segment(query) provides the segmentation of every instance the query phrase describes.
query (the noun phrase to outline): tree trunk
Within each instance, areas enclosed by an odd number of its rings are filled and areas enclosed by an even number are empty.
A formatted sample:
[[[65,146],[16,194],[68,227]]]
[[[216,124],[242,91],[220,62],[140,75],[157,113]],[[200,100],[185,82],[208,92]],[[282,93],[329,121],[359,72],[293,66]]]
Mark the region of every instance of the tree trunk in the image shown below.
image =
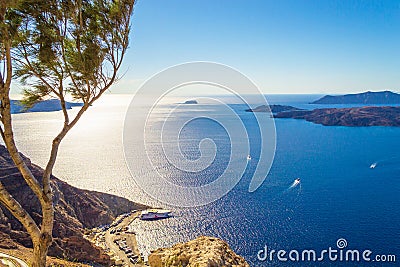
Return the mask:
[[[52,236],[47,233],[42,233],[40,239],[33,242],[33,257],[30,264],[31,267],[46,267],[46,258],[48,250],[49,247],[52,241]]]
[[[36,267],[46,267],[46,257],[48,249],[52,242],[52,233],[54,217],[54,208],[52,202],[52,196],[49,180],[45,183],[48,187],[45,191],[25,163],[19,153],[14,140],[9,93],[12,74],[11,55],[11,41],[6,39],[2,42],[4,42],[7,76],[5,82],[3,76],[0,77],[0,119],[4,129],[0,127],[1,136],[14,163],[28,185],[39,199],[42,209],[42,223],[40,229],[25,209],[13,197],[0,182],[0,203],[4,205],[22,224],[30,235],[34,246],[33,253],[33,257],[31,260],[31,266]],[[48,174],[48,180],[51,177]]]

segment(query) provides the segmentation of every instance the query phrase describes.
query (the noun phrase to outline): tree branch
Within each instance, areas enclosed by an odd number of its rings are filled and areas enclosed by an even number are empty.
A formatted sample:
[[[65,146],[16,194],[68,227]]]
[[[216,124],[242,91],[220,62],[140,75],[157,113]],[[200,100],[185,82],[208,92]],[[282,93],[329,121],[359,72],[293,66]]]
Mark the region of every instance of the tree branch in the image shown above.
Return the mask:
[[[6,189],[2,183],[0,181],[0,202],[11,212],[13,216],[17,218],[28,231],[32,238],[35,239],[39,239],[40,237],[40,232],[39,228],[35,222],[32,218],[24,209],[17,200],[15,200],[12,196]]]
[[[5,91],[4,93],[7,94],[9,93],[11,83],[12,75],[9,74],[12,74],[11,54],[11,42],[10,40],[6,40],[4,43],[5,47],[6,66],[7,71],[7,75],[4,87]]]
[[[2,97],[2,121],[4,128],[2,135],[5,144],[14,163],[21,173],[24,179],[38,198],[41,199],[42,197],[42,191],[41,187],[39,183],[34,176],[25,163],[19,153],[15,143],[14,138],[12,127],[11,109],[9,95],[10,86],[12,73],[11,56],[10,50],[11,48],[9,42],[5,42],[6,51],[7,73],[7,80],[3,88]]]

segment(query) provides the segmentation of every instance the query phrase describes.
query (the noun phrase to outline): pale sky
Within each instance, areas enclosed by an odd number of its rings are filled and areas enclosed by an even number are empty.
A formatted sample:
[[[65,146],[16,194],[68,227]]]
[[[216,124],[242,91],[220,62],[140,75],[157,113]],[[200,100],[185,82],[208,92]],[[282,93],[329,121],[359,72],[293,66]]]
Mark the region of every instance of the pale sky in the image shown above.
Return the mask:
[[[133,93],[147,79],[158,72],[170,66],[191,61],[211,61],[228,65],[240,71],[254,81],[265,94],[329,93],[334,94],[385,90],[400,91],[400,1],[376,1],[366,0],[362,1],[280,0],[205,0],[201,1],[187,0],[139,0],[135,7],[132,23],[130,46],[121,70],[124,76],[112,89],[111,93]]]
[[[207,0],[202,1],[162,0],[138,0],[134,12],[130,48],[126,56],[123,68],[126,72],[124,78],[113,88],[112,92],[131,92],[145,80],[154,74],[169,66],[189,61],[211,61],[229,65],[240,71],[254,81],[264,93],[349,93],[370,90],[375,91],[388,89],[400,92],[400,1],[326,1],[294,0],[272,1]]]

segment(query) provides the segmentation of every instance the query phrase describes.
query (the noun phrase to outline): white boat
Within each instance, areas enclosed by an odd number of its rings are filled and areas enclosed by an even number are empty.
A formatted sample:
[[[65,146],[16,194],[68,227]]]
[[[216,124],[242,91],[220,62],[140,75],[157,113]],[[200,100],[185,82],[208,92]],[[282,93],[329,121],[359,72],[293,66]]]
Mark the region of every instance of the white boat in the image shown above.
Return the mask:
[[[296,178],[293,182],[288,189],[291,189],[297,187],[299,184],[300,186],[300,178]]]
[[[251,160],[251,156],[249,154],[247,157],[247,160]]]
[[[374,163],[370,165],[370,169],[374,169],[376,167],[377,163]]]
[[[170,217],[171,210],[155,209],[149,209],[141,212],[140,219],[144,220],[148,220],[161,219]]]

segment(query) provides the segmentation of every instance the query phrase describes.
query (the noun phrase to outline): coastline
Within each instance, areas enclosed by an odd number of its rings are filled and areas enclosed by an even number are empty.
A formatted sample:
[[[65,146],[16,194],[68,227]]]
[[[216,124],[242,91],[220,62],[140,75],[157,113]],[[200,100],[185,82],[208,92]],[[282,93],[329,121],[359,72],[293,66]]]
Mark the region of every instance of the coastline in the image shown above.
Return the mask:
[[[51,184],[54,195],[54,210],[55,216],[53,232],[53,243],[49,250],[49,256],[79,261],[80,262],[91,262],[104,265],[108,265],[110,260],[105,251],[94,245],[83,237],[89,231],[87,230],[100,225],[104,225],[111,224],[115,219],[120,217],[119,214],[125,214],[133,209],[140,210],[150,208],[146,205],[136,203],[124,198],[115,195],[76,188],[57,178],[52,175]],[[29,207],[28,212],[33,215],[36,221],[40,223],[40,217],[36,215],[40,209],[38,201],[33,194],[34,194],[27,185],[13,163],[8,152],[5,147],[0,145],[0,170],[3,175],[1,179],[2,184],[8,189],[23,206]],[[0,205],[0,247],[4,249],[14,249],[21,250],[26,249],[27,253],[32,249],[32,244],[29,236],[16,219],[4,208]],[[21,154],[28,167],[36,177],[40,177],[43,173],[43,169],[32,163],[30,159]]]
[[[137,210],[133,210],[129,213],[121,214],[109,225],[98,227],[91,229],[91,233],[85,236],[90,242],[104,250],[110,257],[112,264],[124,264],[124,266],[146,266],[147,259],[143,255],[139,248],[136,236],[136,234],[130,226],[133,221],[139,219],[140,213],[141,211]],[[125,251],[121,247],[123,243],[125,246]],[[131,252],[124,252],[131,250]]]

